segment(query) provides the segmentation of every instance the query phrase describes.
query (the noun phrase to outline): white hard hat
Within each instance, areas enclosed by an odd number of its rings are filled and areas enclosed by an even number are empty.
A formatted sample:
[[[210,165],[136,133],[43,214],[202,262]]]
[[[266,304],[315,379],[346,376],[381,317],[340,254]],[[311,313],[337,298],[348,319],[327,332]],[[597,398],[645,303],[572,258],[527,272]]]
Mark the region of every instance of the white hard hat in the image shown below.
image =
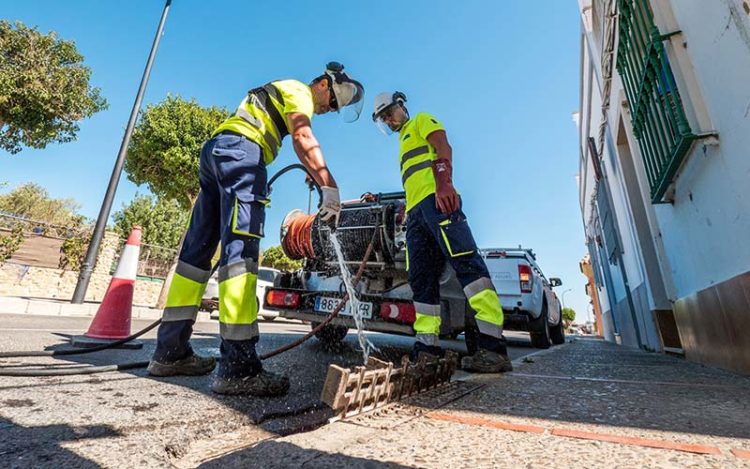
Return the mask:
[[[394,131],[383,121],[382,116],[383,112],[395,105],[402,105],[407,101],[405,94],[399,91],[393,92],[384,92],[377,95],[374,102],[374,110],[372,117],[378,128],[382,132],[386,135],[391,135]]]
[[[344,110],[343,117],[346,122],[352,122],[357,120],[360,116],[364,101],[364,87],[357,81],[352,79],[343,71],[344,66],[337,62],[329,62],[324,73],[329,79],[330,90],[334,97],[337,105],[334,110],[338,112]]]
[[[374,102],[374,111],[372,115],[373,121],[376,121],[380,113],[394,104],[402,104],[406,102],[406,98],[405,94],[399,91],[393,92],[384,92],[377,95]]]

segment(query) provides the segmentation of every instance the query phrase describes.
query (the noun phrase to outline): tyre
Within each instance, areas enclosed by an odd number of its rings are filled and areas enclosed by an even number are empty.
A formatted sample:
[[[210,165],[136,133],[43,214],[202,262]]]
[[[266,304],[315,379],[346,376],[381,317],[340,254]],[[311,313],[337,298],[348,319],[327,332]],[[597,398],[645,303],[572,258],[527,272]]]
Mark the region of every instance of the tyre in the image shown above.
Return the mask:
[[[328,324],[315,334],[315,337],[323,344],[325,348],[334,350],[341,348],[342,343],[348,332],[348,327]],[[317,327],[320,323],[314,322],[310,324],[313,329]]]
[[[550,334],[551,340],[554,345],[559,345],[565,343],[565,330],[561,312],[560,311],[558,324],[554,325],[555,326],[550,327]]]
[[[546,349],[551,346],[550,327],[549,329],[548,318],[547,303],[544,301],[541,313],[539,317],[530,321],[530,335],[532,346],[536,348]]]

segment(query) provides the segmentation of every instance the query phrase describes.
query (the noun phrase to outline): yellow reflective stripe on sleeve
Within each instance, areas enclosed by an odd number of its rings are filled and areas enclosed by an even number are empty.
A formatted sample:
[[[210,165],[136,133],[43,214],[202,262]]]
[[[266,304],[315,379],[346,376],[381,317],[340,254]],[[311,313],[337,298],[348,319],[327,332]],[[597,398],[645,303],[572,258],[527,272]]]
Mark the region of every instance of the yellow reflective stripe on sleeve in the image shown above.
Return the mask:
[[[238,209],[239,199],[235,196],[235,201],[232,220],[232,231],[234,234],[253,237],[255,238],[262,239],[261,235],[251,233],[237,229],[237,225]]]
[[[207,283],[200,283],[187,278],[175,272],[169,290],[165,307],[188,306],[196,306],[200,305],[201,299],[206,287]]]
[[[504,317],[502,308],[497,294],[494,290],[486,289],[468,298],[469,303],[471,307],[476,313],[477,322],[482,321],[489,324],[501,327],[503,325]]]
[[[441,322],[441,317],[439,316],[428,315],[417,313],[416,315],[416,319],[413,325],[414,331],[418,334],[439,334]]]
[[[221,323],[230,324],[253,324],[257,319],[257,314],[258,306],[256,297],[257,275],[250,272],[229,278],[219,283],[219,314]]]

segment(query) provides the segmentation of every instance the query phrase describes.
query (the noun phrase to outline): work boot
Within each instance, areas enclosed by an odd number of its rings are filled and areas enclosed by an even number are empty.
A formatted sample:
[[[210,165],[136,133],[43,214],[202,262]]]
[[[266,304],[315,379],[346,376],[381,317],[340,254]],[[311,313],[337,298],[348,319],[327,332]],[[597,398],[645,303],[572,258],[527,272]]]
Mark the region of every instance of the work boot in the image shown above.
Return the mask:
[[[196,354],[193,354],[185,358],[171,362],[162,363],[152,359],[149,364],[147,370],[151,376],[163,377],[184,375],[189,376],[196,376],[208,374],[214,369],[216,362],[215,358],[211,357],[203,357]]]
[[[497,352],[490,351],[485,349],[480,349],[472,356],[467,356],[462,359],[461,364],[462,369],[466,371],[482,373],[494,373],[509,372],[513,370],[512,364],[508,357]]]
[[[249,376],[241,378],[229,378],[217,377],[212,384],[212,391],[219,394],[229,395],[248,394],[260,397],[270,397],[283,396],[288,392],[290,384],[289,379],[285,376],[263,370],[254,376]]]
[[[418,341],[415,342],[411,351],[409,355],[409,358],[412,363],[416,363],[418,358],[421,353],[425,353],[433,356],[437,358],[443,358],[446,352],[439,346],[427,345],[422,342]]]

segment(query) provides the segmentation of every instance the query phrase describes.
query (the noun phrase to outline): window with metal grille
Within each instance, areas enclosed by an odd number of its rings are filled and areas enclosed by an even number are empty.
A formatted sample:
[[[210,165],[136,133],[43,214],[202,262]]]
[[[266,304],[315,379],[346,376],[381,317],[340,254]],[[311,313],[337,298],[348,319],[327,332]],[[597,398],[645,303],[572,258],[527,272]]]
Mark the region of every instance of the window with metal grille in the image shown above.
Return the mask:
[[[616,66],[624,84],[630,107],[633,130],[639,145],[650,187],[651,203],[661,203],[679,168],[696,137],[693,133],[685,115],[683,105],[663,42],[671,35],[662,35],[654,24],[653,15],[648,0],[618,0],[619,18],[619,40]]]

